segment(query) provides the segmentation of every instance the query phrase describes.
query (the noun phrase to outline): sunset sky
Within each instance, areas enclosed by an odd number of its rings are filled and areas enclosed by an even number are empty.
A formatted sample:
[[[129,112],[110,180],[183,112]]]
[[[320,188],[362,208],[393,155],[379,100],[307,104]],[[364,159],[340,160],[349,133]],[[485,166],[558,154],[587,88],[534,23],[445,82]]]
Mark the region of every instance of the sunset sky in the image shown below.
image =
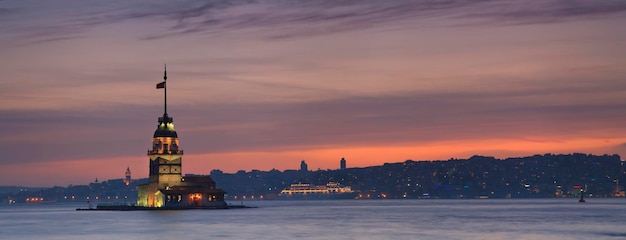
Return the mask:
[[[183,173],[206,174],[216,168],[228,173],[243,170],[297,169],[302,159],[313,169],[337,169],[343,156],[351,168],[414,160],[442,160],[483,155],[501,158],[550,153],[626,154],[626,1],[528,0],[511,1],[433,0],[384,1],[376,0],[140,1],[54,1],[0,0],[0,117],[3,126],[0,138],[0,185],[45,186],[80,184],[122,177],[128,165],[136,178],[148,177],[148,150],[159,116],[163,115],[163,91],[154,87],[163,77],[163,64],[168,68],[168,113],[173,119],[184,152]]]

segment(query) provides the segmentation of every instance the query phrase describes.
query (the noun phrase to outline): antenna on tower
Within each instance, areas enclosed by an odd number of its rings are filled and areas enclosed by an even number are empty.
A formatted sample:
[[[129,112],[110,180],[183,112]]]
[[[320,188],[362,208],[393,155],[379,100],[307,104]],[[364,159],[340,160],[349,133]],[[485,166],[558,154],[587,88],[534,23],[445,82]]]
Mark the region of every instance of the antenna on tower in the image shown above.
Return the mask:
[[[164,96],[164,114],[167,115],[167,88],[166,83],[165,83],[167,79],[167,75],[166,64],[164,64]]]
[[[172,123],[172,118],[168,117],[167,110],[167,87],[166,83],[167,77],[167,71],[166,64],[164,64],[164,72],[163,81],[157,84],[156,87],[158,89],[164,89],[164,113],[162,118],[159,118],[159,124],[165,123],[166,124]]]

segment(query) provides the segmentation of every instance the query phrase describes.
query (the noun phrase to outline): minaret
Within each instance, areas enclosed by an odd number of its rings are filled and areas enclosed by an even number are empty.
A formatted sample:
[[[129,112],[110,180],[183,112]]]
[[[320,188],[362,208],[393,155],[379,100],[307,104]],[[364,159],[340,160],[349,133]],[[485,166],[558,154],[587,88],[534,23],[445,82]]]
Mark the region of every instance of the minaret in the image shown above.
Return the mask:
[[[128,166],[125,173],[125,177],[124,182],[126,186],[129,186],[131,182],[131,172],[129,167]]]
[[[156,85],[157,89],[164,88],[164,112],[163,116],[158,118],[158,124],[152,139],[152,148],[147,154],[150,160],[149,167],[149,182],[146,196],[139,196],[138,205],[142,206],[159,207],[163,204],[156,195],[160,190],[166,190],[181,183],[182,176],[181,171],[183,151],[179,147],[179,140],[173,124],[173,118],[169,117],[167,113],[166,88],[167,73],[165,68],[164,75],[164,81]]]

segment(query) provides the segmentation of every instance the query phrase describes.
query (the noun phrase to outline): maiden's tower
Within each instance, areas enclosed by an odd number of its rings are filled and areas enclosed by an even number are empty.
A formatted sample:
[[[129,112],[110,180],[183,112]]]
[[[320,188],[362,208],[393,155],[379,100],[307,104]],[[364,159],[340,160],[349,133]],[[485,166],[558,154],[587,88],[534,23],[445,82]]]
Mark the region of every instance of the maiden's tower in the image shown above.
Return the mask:
[[[157,84],[157,89],[164,89],[164,111],[163,116],[158,118],[158,124],[152,139],[152,148],[146,152],[149,158],[149,183],[138,186],[138,195],[137,206],[149,208],[166,208],[170,209],[185,208],[223,208],[227,207],[224,197],[225,191],[215,188],[215,182],[208,176],[182,176],[182,161],[183,151],[180,147],[178,135],[174,128],[173,118],[167,115],[167,73],[165,69],[163,82]]]

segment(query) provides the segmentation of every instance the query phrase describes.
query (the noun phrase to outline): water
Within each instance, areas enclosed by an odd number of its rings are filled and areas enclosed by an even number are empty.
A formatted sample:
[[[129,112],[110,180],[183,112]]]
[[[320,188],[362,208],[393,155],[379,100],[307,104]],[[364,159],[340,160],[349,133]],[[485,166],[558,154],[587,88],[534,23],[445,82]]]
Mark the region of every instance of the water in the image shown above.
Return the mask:
[[[588,199],[587,203],[578,203],[576,199],[510,199],[440,200],[431,199],[427,200],[334,200],[312,201],[248,201],[243,204],[258,206],[252,209],[160,211],[136,211],[128,212],[106,211],[74,211],[78,207],[87,208],[86,204],[24,204],[0,206],[0,239],[76,239],[87,240],[110,239],[263,239],[626,239],[626,199]]]

